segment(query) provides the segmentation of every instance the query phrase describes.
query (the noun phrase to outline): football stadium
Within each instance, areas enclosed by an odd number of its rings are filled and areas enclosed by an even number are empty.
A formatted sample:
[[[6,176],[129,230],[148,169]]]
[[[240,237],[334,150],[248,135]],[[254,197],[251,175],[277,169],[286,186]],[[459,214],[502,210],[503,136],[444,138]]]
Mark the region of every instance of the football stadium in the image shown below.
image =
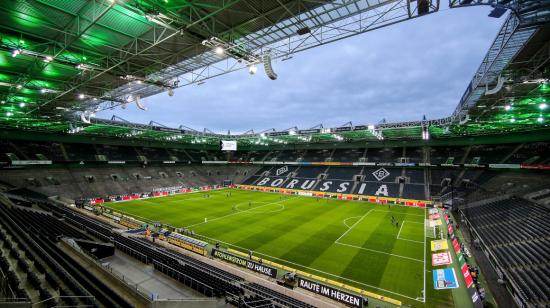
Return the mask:
[[[550,0],[173,0],[1,0],[0,5],[0,307],[389,307],[550,307]]]

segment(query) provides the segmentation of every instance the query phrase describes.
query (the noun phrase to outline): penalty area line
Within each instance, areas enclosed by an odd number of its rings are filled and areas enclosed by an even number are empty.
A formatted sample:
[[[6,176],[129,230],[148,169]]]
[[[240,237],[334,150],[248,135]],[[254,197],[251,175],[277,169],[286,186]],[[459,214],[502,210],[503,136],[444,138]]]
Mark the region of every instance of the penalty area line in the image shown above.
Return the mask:
[[[353,228],[363,220],[367,215],[373,211],[372,209],[366,213],[356,222],[338,238],[335,240],[335,244],[337,242],[350,232]]]
[[[405,259],[421,263],[425,261],[423,260],[417,259],[409,257],[399,255],[381,251],[367,248],[359,246],[348,244],[336,241],[335,244],[337,244],[354,248],[363,250],[377,253]]]

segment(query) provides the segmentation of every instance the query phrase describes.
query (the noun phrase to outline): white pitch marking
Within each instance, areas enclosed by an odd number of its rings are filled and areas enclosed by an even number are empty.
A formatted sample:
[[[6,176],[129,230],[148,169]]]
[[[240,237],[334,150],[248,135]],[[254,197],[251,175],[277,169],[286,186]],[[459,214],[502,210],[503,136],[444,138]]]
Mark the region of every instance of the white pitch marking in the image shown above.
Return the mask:
[[[426,220],[426,216],[427,208],[425,208],[424,213],[424,227],[423,225],[424,231],[424,258],[423,281],[423,292],[422,290],[423,297],[422,302],[426,303],[426,226],[425,224]]]
[[[257,207],[251,208],[247,210],[240,211],[226,215],[214,218],[208,221],[209,222],[215,221],[228,217],[247,212],[270,205],[275,204],[277,204],[281,202],[289,200],[294,198],[295,197],[292,197],[285,199],[274,202],[268,203]],[[199,222],[201,223],[191,224],[193,225],[186,226],[186,228],[189,228],[207,223],[205,222]],[[242,204],[244,203],[239,203]]]
[[[343,277],[330,273],[314,268],[302,265],[301,264],[286,260],[255,251],[254,254],[261,255],[273,260],[277,260],[291,264],[310,270],[327,275],[358,284],[368,287],[386,292],[392,294],[404,297],[412,300],[419,301],[418,299],[399,293],[391,291],[375,286],[364,283],[347,278]],[[199,236],[201,237],[224,244],[238,248],[245,251],[249,251],[251,249],[246,248],[236,245],[225,242],[217,239],[211,238],[201,235]]]
[[[356,222],[337,239],[334,241],[337,242],[342,238],[350,231],[359,223],[370,213],[374,210],[372,209],[365,214]]]
[[[397,212],[397,214],[401,214],[407,216],[417,216],[421,217],[424,215],[418,214],[414,214],[403,212]],[[389,212],[385,210],[381,210],[373,209],[373,211],[378,212],[389,213]]]
[[[373,252],[387,255],[400,258],[406,259],[418,262],[423,262],[423,260],[413,258],[399,255],[381,251],[377,250],[375,250],[359,246],[344,243],[338,242],[334,242],[337,244],[364,250]]]
[[[399,239],[399,236],[405,222],[404,220],[401,224],[401,226],[397,235],[397,239]]]
[[[360,217],[362,216],[352,216],[354,217],[350,217],[343,220],[343,223],[346,227],[351,228],[347,223],[347,221],[354,218]]]
[[[421,241],[409,240],[411,239],[398,238],[398,240],[400,240],[412,242],[422,244],[424,243]]]
[[[398,233],[396,239],[399,240],[407,241],[417,243],[424,244],[424,242],[422,241],[418,241],[409,239],[401,238],[399,236],[405,222],[413,223],[417,223],[418,222],[406,221],[404,220],[402,223]]]

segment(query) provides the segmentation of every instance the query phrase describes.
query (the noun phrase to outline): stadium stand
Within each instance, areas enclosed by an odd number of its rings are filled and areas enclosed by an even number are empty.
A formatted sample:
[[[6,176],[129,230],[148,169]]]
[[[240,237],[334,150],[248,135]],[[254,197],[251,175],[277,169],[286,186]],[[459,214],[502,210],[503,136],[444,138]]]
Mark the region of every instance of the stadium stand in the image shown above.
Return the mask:
[[[547,257],[550,252],[550,245],[548,241],[550,234],[550,228],[547,223],[550,216],[548,209],[522,198],[505,196],[496,199],[463,208],[462,211],[468,219],[476,233],[489,252],[495,265],[504,273],[504,278],[518,291],[516,295],[520,297],[524,302],[534,306],[546,306],[550,299],[550,271]]]

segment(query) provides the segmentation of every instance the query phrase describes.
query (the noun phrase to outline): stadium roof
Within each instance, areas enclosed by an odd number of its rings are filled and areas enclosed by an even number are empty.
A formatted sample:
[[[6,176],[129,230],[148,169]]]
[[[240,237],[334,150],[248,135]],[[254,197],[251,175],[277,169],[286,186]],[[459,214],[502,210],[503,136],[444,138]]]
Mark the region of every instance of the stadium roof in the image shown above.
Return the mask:
[[[169,0],[17,0],[4,3],[0,10],[0,126],[11,128],[132,138],[159,139],[177,142],[216,142],[221,138],[238,138],[244,143],[285,143],[412,138],[421,138],[424,129],[434,138],[461,135],[536,129],[547,125],[548,108],[542,108],[548,98],[548,44],[550,11],[543,1],[450,1],[451,8],[490,3],[494,8],[493,15],[502,14],[508,7],[512,10],[452,116],[446,119],[367,126],[349,126],[331,129],[292,130],[235,136],[226,136],[189,130],[168,128],[153,123],[146,125],[97,119],[90,119],[95,112],[118,105],[139,102],[141,98],[190,84],[267,61],[271,58],[290,58],[293,53],[438,11],[439,1],[380,0],[376,1],[356,0],[337,1],[291,0],[262,1],[250,0],[217,0],[203,1]],[[488,96],[487,90],[500,86],[504,88]],[[215,52],[221,46],[223,53]]]

